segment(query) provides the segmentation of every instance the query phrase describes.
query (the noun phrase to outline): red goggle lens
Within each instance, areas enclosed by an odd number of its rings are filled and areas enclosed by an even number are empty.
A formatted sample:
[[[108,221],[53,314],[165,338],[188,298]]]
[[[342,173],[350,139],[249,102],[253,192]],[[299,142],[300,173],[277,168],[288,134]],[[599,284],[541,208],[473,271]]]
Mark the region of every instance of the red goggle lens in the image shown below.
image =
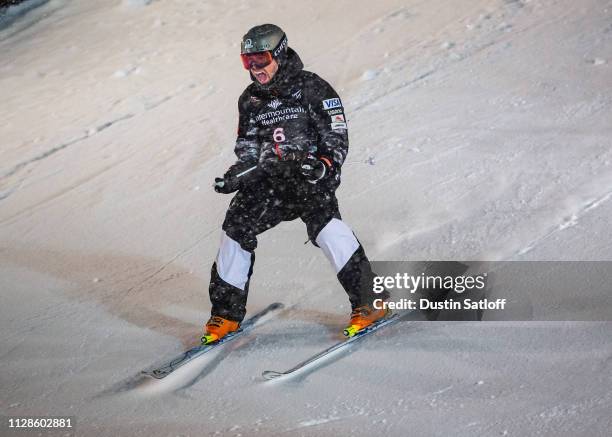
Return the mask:
[[[255,53],[241,54],[241,58],[243,65],[245,69],[249,70],[253,67],[259,68],[263,68],[269,65],[272,61],[272,54],[268,51],[264,52],[259,52]]]

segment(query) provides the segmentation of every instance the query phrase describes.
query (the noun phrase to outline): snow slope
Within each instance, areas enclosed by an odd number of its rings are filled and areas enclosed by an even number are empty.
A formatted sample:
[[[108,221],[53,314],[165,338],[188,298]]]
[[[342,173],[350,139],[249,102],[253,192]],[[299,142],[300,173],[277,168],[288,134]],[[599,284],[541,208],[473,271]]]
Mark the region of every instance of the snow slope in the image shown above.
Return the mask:
[[[241,35],[252,25],[270,21],[281,25],[307,66],[337,87],[347,111],[352,146],[338,193],[343,214],[373,259],[611,260],[612,177],[610,131],[612,115],[612,3],[600,0],[340,1],[80,1],[50,0],[0,32],[0,329],[0,358],[5,370],[0,377],[0,415],[76,415],[78,435],[415,435],[604,435],[611,425],[612,323],[402,323],[291,384],[265,384],[259,376],[263,369],[284,369],[335,340],[350,308],[320,250],[304,243],[307,237],[301,222],[285,223],[261,236],[249,303],[251,312],[279,300],[289,308],[243,340],[219,352],[221,361],[204,361],[161,384],[134,384],[137,371],[192,344],[210,309],[207,294],[209,270],[216,253],[221,221],[231,197],[215,194],[209,185],[232,162],[237,98],[249,80],[237,57]]]

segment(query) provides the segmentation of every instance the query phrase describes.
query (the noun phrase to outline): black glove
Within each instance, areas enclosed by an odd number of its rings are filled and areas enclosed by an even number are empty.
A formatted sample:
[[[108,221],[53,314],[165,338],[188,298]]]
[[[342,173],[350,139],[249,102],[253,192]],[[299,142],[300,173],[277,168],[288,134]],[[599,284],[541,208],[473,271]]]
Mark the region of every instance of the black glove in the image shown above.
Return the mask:
[[[215,182],[213,186],[216,192],[226,194],[232,193],[242,188],[247,181],[252,182],[257,178],[258,172],[258,168],[256,164],[252,163],[248,164],[244,163],[238,163],[231,166],[229,170],[225,173],[223,177],[216,177]]]
[[[270,176],[277,178],[291,178],[299,175],[299,168],[301,160],[307,155],[303,152],[293,150],[295,146],[288,144],[283,144],[283,147],[277,147],[273,149],[269,148],[263,151],[260,157],[259,164],[261,169]]]
[[[318,158],[312,155],[308,155],[307,157],[301,160],[300,167],[300,171],[307,181],[313,184],[317,183],[319,181],[331,173],[332,168],[331,161],[326,157]]]
[[[281,160],[273,156],[272,158],[261,161],[260,165],[263,171],[267,173],[270,176],[278,178],[289,178],[293,177],[297,174],[296,171],[298,167],[298,162],[296,161]]]
[[[227,179],[224,177],[216,177],[215,179],[214,188],[217,193],[228,194],[236,191],[240,188],[238,182],[232,179]]]

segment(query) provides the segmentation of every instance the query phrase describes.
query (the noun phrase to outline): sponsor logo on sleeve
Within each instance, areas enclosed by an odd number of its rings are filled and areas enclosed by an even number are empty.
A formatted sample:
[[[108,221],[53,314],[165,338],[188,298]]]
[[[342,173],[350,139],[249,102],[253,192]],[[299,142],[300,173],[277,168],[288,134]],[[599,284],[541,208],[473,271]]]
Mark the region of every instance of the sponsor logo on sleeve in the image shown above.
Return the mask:
[[[328,115],[332,116],[333,115],[339,114],[343,114],[343,109],[335,109],[327,111]]]
[[[342,107],[341,100],[338,98],[331,98],[333,99],[329,99],[323,100],[323,109],[327,110],[335,108]]]
[[[331,129],[334,130],[346,130],[347,128],[347,126],[345,122],[333,122],[335,123],[331,123]]]
[[[332,123],[336,123],[336,122],[340,123],[344,123],[346,121],[343,114],[339,114],[331,116],[331,119]]]

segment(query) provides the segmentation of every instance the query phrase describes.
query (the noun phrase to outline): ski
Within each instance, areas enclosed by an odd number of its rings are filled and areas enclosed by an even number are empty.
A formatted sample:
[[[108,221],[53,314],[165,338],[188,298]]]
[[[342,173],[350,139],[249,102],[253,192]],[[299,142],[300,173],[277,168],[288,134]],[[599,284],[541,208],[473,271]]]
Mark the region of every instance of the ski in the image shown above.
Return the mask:
[[[283,372],[267,370],[262,373],[263,378],[270,380],[275,380],[281,378],[287,378],[294,375],[312,365],[329,356],[333,353],[345,347],[382,328],[387,327],[399,321],[401,317],[399,313],[394,313],[357,332],[354,336],[353,336],[341,341],[318,353],[312,356],[290,369]]]
[[[240,336],[252,328],[263,317],[272,312],[283,308],[283,303],[273,303],[268,306],[245,321],[241,324],[240,329],[225,336],[217,342],[205,345],[198,345],[184,352],[158,367],[142,371],[143,374],[156,379],[160,379],[164,378],[179,368],[208,352]]]

